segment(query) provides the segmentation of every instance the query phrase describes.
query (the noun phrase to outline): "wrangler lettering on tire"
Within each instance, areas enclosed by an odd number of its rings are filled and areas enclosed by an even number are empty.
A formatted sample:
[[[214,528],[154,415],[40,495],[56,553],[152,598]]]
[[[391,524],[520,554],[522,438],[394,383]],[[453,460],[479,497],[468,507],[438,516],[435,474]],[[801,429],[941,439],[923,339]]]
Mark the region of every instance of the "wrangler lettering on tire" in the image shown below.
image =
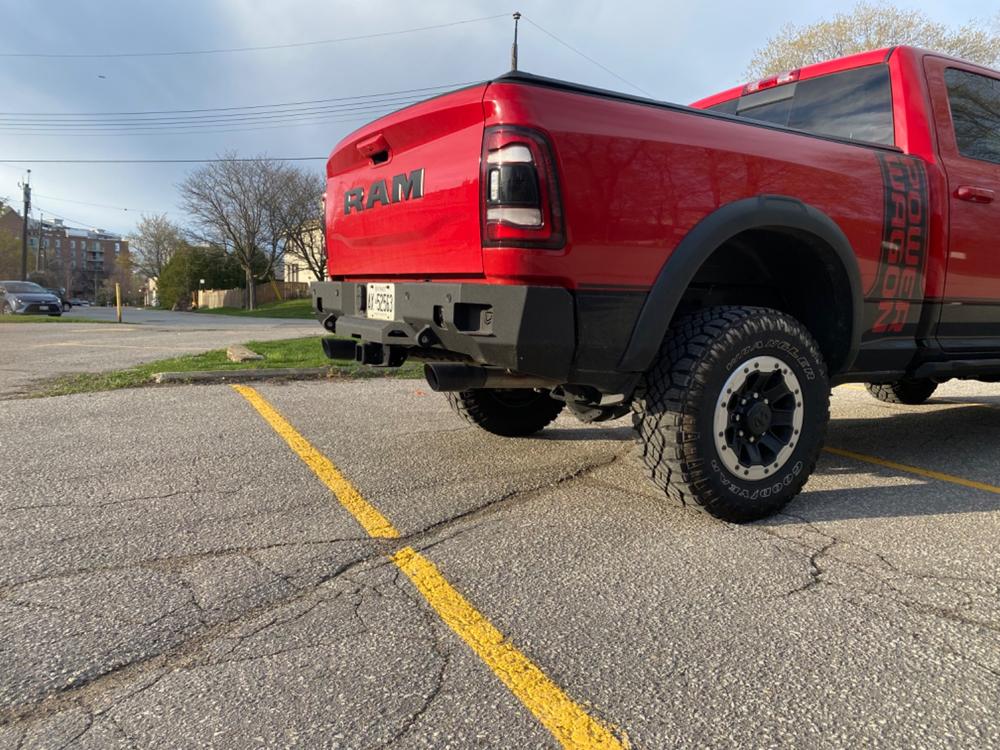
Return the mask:
[[[707,308],[680,318],[671,326],[657,356],[637,389],[633,405],[633,423],[641,441],[642,457],[653,481],[669,498],[732,522],[752,521],[776,512],[801,490],[815,466],[829,417],[829,388],[824,361],[813,338],[799,322],[784,313],[765,308],[728,306]]]

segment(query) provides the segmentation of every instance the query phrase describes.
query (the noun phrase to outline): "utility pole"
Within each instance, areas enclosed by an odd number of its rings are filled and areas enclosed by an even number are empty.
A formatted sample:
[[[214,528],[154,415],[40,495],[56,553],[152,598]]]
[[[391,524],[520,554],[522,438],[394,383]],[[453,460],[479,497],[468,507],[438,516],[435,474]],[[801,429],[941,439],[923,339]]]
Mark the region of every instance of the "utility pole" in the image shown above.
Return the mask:
[[[514,27],[514,38],[511,53],[511,71],[516,72],[518,69],[518,23],[521,16],[520,12],[514,12],[513,17],[515,22]]]
[[[45,270],[45,259],[43,253],[43,241],[44,219],[43,213],[40,210],[38,236],[38,244],[36,250],[36,272],[40,272]]]
[[[22,247],[21,278],[26,281],[28,277],[28,268],[27,264],[28,254],[28,244],[29,216],[31,201],[30,176],[32,170],[28,169],[26,179],[22,185],[23,189],[23,212]]]

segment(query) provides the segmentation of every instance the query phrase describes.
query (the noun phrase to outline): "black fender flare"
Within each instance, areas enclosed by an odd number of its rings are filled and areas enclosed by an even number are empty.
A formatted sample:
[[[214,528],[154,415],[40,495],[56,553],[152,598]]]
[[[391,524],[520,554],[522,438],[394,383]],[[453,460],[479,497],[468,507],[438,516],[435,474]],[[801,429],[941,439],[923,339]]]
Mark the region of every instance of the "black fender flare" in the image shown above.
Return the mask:
[[[643,372],[647,370],[657,353],[681,299],[698,271],[711,254],[728,240],[742,232],[753,229],[784,229],[815,235],[834,251],[847,276],[851,293],[851,337],[848,352],[843,362],[836,364],[835,372],[848,371],[857,357],[863,326],[863,296],[858,262],[851,244],[839,226],[824,212],[795,198],[779,195],[760,195],[726,204],[699,221],[681,241],[662,267],[639,314],[627,347],[619,363],[618,370],[628,372]]]

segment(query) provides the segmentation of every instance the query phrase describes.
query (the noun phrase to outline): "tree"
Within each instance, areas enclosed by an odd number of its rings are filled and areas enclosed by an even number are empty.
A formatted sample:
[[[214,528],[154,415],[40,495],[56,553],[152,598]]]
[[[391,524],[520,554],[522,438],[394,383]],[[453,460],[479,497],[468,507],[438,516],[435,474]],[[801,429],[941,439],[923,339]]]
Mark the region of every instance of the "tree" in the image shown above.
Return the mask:
[[[5,232],[0,232],[0,279],[21,279],[21,244],[20,240],[12,235]]]
[[[320,279],[326,276],[327,259],[324,226],[324,208],[321,197],[324,187],[324,180],[321,174],[292,168],[289,177],[289,184],[285,209],[282,219],[286,254],[302,260],[313,274]]]
[[[922,11],[898,8],[892,5],[860,2],[848,13],[839,13],[831,19],[800,27],[789,24],[785,26],[761,48],[755,51],[747,70],[747,78],[757,79],[810,64],[869,50],[896,45],[912,45],[948,54],[991,67],[1000,62],[1000,13],[990,22],[972,21],[958,28],[952,28],[932,20]]]
[[[288,208],[288,192],[293,168],[286,164],[261,158],[239,161],[234,153],[229,153],[223,160],[206,164],[189,175],[180,186],[182,206],[194,220],[194,234],[202,241],[222,248],[235,259],[243,270],[247,291],[247,308],[255,308],[254,282],[273,276],[274,269],[281,260],[285,247],[284,230]],[[263,273],[259,270],[261,256],[265,260]]]
[[[149,278],[158,279],[165,265],[177,250],[185,245],[183,233],[180,228],[169,220],[165,214],[150,216],[142,215],[133,234],[128,237],[135,271]]]
[[[243,272],[237,261],[220,247],[201,247],[185,245],[174,253],[170,260],[165,264],[158,280],[157,292],[160,306],[169,309],[179,302],[183,305],[190,300],[191,294],[200,287],[201,278],[205,280],[205,289],[227,289],[239,286],[243,278]],[[262,261],[260,258],[254,272],[259,272]]]

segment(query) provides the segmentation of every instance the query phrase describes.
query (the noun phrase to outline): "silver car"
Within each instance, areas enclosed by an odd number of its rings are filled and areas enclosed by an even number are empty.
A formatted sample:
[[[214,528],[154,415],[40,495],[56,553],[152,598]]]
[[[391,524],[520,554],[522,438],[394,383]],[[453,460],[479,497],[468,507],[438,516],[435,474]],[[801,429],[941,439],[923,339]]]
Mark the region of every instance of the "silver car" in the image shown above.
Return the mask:
[[[0,281],[0,315],[9,314],[45,314],[53,316],[58,316],[62,314],[62,303],[58,297],[35,283],[24,281]]]

